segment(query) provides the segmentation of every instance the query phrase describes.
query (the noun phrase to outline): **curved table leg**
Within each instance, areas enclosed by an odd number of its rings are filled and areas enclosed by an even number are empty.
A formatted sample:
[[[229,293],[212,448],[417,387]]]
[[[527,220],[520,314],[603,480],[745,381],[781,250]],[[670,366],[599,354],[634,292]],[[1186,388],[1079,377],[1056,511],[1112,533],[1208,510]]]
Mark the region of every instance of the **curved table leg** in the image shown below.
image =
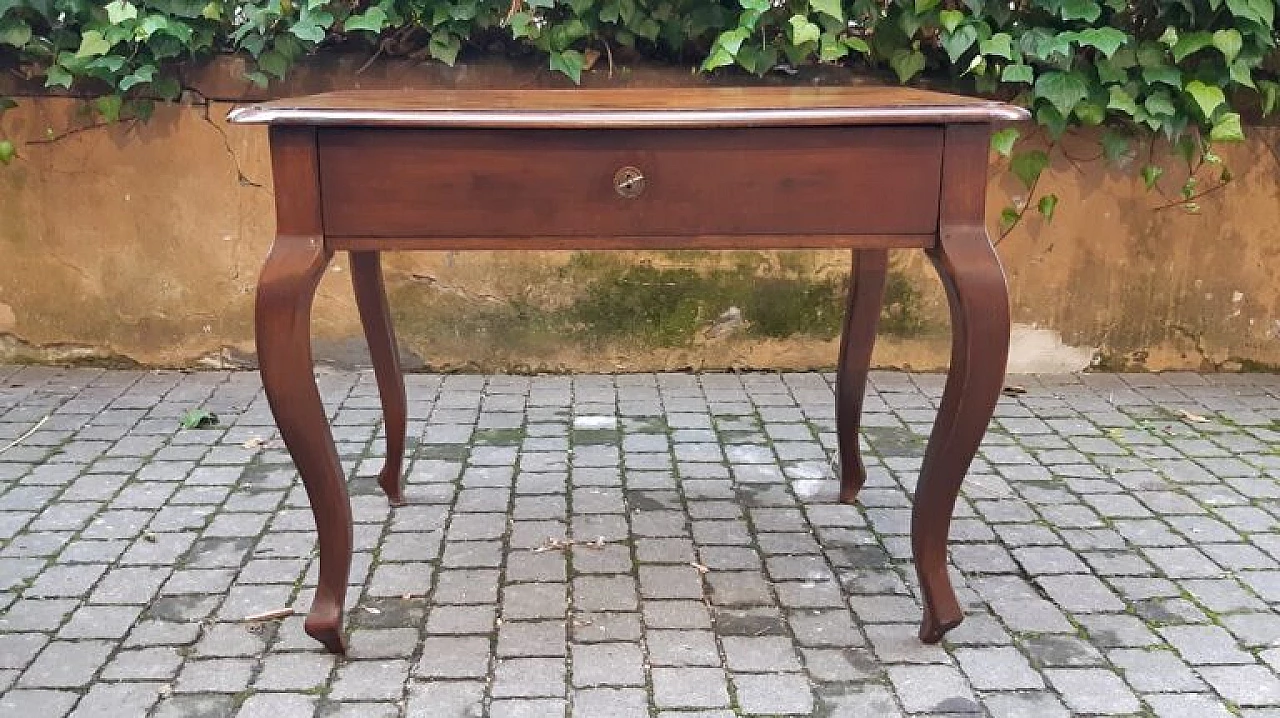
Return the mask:
[[[319,392],[315,383],[310,338],[310,313],[315,290],[331,257],[320,236],[277,236],[259,278],[256,307],[256,341],[261,374],[269,404],[284,442],[294,460],[309,497],[319,537],[319,581],[313,605],[303,627],[332,653],[345,653],[342,631],[342,616],[352,552],[351,513],[344,477]]]
[[[923,642],[934,643],[964,619],[947,572],[947,543],[950,521],[961,484],[987,428],[1002,386],[1009,344],[1009,308],[1005,278],[999,261],[982,226],[943,229],[939,246],[929,253],[946,289],[950,307],[953,337],[951,363],[936,423],[927,446],[914,501],[912,535],[914,559],[926,607],[919,636]]]
[[[836,378],[836,419],[840,461],[841,485],[839,499],[841,503],[853,503],[867,476],[859,447],[859,430],[865,390],[878,321],[882,306],[888,263],[888,250],[855,250]]]
[[[387,303],[379,251],[350,251],[353,288],[364,332],[369,348],[383,411],[387,445],[385,462],[378,481],[392,506],[403,506],[402,475],[407,417],[407,402],[394,331]]]
[[[933,644],[964,619],[947,572],[947,541],[951,518],[961,484],[987,428],[1002,386],[1009,345],[1010,317],[1007,286],[999,260],[989,240],[984,222],[990,127],[982,124],[959,124],[945,127],[938,242],[927,251],[941,278],[948,298],[952,329],[951,363],[937,418],[927,446],[914,499],[912,522],[912,547],[924,605],[924,615],[919,634],[922,641]]]

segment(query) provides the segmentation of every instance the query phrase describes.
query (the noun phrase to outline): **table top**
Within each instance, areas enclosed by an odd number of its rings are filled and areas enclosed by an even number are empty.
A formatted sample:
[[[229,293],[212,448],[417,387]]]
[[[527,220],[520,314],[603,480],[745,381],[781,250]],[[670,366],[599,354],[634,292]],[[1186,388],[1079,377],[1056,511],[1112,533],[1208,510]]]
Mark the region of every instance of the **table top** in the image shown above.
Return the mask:
[[[350,90],[265,102],[231,110],[230,122],[305,125],[427,127],[546,128],[626,128],[687,127],[691,128],[899,124],[975,123],[1024,120],[1029,116],[1025,109],[989,100],[908,88],[865,86],[738,87],[518,90]]]

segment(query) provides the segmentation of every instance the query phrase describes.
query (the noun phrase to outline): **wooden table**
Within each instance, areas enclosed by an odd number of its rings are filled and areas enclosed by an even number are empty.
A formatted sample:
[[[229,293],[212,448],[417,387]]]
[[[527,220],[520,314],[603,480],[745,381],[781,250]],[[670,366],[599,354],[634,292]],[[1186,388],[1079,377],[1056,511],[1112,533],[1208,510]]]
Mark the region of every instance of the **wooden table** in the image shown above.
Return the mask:
[[[990,124],[1026,117],[1021,109],[986,101],[897,87],[479,91],[348,91],[273,102],[234,110],[232,122],[269,124],[278,230],[258,283],[256,339],[263,383],[280,432],[306,487],[319,534],[319,582],[305,630],[332,652],[344,652],[342,618],[352,548],[350,507],[343,474],[314,379],[309,324],[314,291],[335,250],[350,252],[354,290],[380,393],[388,447],[379,483],[393,505],[403,504],[401,482],[407,407],[378,255],[382,250],[447,250],[852,248],[854,261],[837,375],[836,411],[841,463],[841,501],[852,502],[865,479],[857,438],[864,390],[885,281],[888,249],[922,249],[931,258],[945,285],[952,317],[952,358],[938,417],[929,440],[913,502],[912,544],[925,610],[919,638],[934,643],[964,618],[947,575],[946,540],[957,493],[991,417],[1002,383],[1010,331],[1006,281],[983,224]]]

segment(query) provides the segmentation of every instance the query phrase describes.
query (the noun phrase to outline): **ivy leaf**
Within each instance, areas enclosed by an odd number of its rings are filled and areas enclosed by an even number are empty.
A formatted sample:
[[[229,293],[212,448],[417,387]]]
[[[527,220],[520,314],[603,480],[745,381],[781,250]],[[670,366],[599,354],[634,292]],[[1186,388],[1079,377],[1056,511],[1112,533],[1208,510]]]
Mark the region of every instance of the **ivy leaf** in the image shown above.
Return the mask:
[[[114,0],[104,6],[107,13],[108,22],[114,25],[120,24],[127,20],[132,20],[137,19],[138,15],[137,8],[132,3],[121,0]]]
[[[0,165],[9,165],[16,155],[16,151],[12,142],[8,140],[0,140]]]
[[[1102,123],[1105,118],[1106,110],[1101,104],[1089,101],[1085,101],[1076,105],[1074,109],[1074,114],[1084,126],[1096,126]]]
[[[580,84],[585,59],[581,52],[571,49],[551,54],[550,59],[550,69],[561,72],[570,78],[576,84]]]
[[[871,49],[867,42],[862,38],[849,36],[849,37],[844,38],[843,43],[851,49],[866,55],[871,55]]]
[[[1059,202],[1059,198],[1054,194],[1047,194],[1042,196],[1037,205],[1038,212],[1045,218],[1046,222],[1051,222]]]
[[[1035,110],[1035,118],[1037,122],[1045,127],[1049,132],[1051,139],[1057,140],[1065,133],[1067,126],[1067,117],[1062,114],[1052,105],[1041,103]]]
[[[95,99],[94,106],[98,113],[106,122],[111,123],[118,121],[120,116],[123,103],[123,98],[119,95],[105,95]]]
[[[1150,85],[1161,83],[1168,85],[1175,88],[1181,88],[1182,84],[1182,72],[1176,67],[1165,65],[1151,67],[1145,67],[1142,71],[1143,81]]]
[[[5,44],[20,48],[26,45],[32,36],[32,30],[25,20],[14,16],[0,19],[0,44]]]
[[[923,15],[935,8],[940,4],[941,0],[914,0],[915,11],[917,15]]]
[[[821,32],[821,28],[817,25],[809,20],[807,16],[801,15],[792,15],[789,21],[792,34],[792,41],[794,45],[803,45],[807,43],[819,41]]]
[[[918,50],[901,49],[890,58],[890,64],[897,75],[900,83],[904,84],[924,69],[926,62],[925,55]]]
[[[206,410],[200,409],[192,409],[185,412],[180,419],[180,425],[185,429],[198,429],[216,426],[219,422],[217,415]]]
[[[1101,8],[1095,0],[1063,0],[1059,10],[1060,17],[1064,20],[1083,20],[1089,23],[1096,21],[1101,16]]]
[[[283,79],[287,72],[290,62],[284,55],[273,50],[262,53],[257,59],[257,65],[262,71],[279,79]]]
[[[948,32],[954,32],[957,27],[963,22],[965,17],[964,13],[956,10],[942,10],[939,15],[940,25]]]
[[[1231,81],[1247,87],[1257,89],[1253,80],[1251,67],[1243,60],[1241,59],[1231,64],[1229,74]]]
[[[1105,57],[1110,58],[1129,39],[1127,34],[1120,30],[1110,27],[1101,27],[1099,28],[1090,28],[1076,33],[1076,42],[1081,46],[1087,46],[1097,48]]]
[[[1119,163],[1130,156],[1130,143],[1128,138],[1118,133],[1111,131],[1105,131],[1101,138],[1101,142],[1104,154],[1107,160],[1113,163]]]
[[[1029,189],[1033,187],[1043,171],[1049,165],[1048,155],[1040,149],[1027,152],[1019,153],[1013,156],[1011,163],[1011,170],[1018,179]]]
[[[1124,87],[1117,85],[1112,85],[1108,88],[1109,92],[1109,101],[1106,109],[1114,110],[1126,113],[1131,116],[1136,116],[1138,109],[1134,99],[1131,95]]]
[[[1012,64],[1005,67],[1002,72],[1001,81],[1011,83],[1016,82],[1032,84],[1034,80],[1034,70],[1030,65],[1020,64]]]
[[[962,55],[976,43],[978,37],[976,28],[972,25],[964,25],[952,33],[943,33],[941,43],[953,64],[957,63]]]
[[[1009,157],[1015,144],[1021,133],[1015,128],[1005,128],[992,134],[991,143],[993,150],[1003,157]]]
[[[1232,112],[1223,114],[1214,124],[1210,132],[1210,140],[1225,142],[1239,142],[1245,139],[1242,128],[1240,114]]]
[[[1164,173],[1163,168],[1155,165],[1146,165],[1140,172],[1147,190],[1153,189],[1160,178]]]
[[[1208,85],[1198,80],[1193,80],[1186,85],[1185,91],[1194,100],[1202,115],[1207,119],[1212,117],[1215,110],[1225,103],[1225,97],[1223,92],[1219,87]]]
[[[850,48],[832,33],[823,33],[820,39],[819,50],[819,59],[823,62],[833,62],[848,55]]]
[[[1228,29],[1218,30],[1212,34],[1212,44],[1216,48],[1223,54],[1228,64],[1232,63],[1239,54],[1242,48],[1243,44],[1241,33],[1233,28]]]
[[[1076,104],[1088,96],[1088,89],[1084,78],[1079,72],[1067,72],[1055,71],[1042,74],[1036,81],[1034,87],[1036,96],[1045,99],[1063,116],[1069,115]]]
[[[377,33],[387,26],[388,18],[382,7],[372,6],[365,13],[349,16],[343,23],[344,30],[349,31],[362,30]]]
[[[438,30],[432,33],[428,43],[428,51],[433,58],[451,67],[454,65],[461,48],[461,43],[459,38],[451,33]],[[573,50],[578,56],[578,65],[577,76],[571,75],[577,82],[580,75],[582,64],[582,55]],[[552,69],[557,69],[555,59],[557,54],[552,52]]]
[[[1170,51],[1175,61],[1181,62],[1188,56],[1214,43],[1214,36],[1207,32],[1192,32],[1181,36],[1172,46]]]
[[[137,85],[151,82],[153,79],[157,70],[155,65],[147,64],[139,67],[119,81],[118,87],[121,92],[126,92]]]
[[[88,58],[103,55],[110,51],[112,44],[104,38],[101,32],[94,30],[88,30],[81,34],[81,44],[75,55],[78,58]]]
[[[289,32],[301,40],[307,41],[318,44],[324,40],[326,36],[326,32],[324,28],[311,21],[300,20],[289,27]]]
[[[1172,117],[1176,114],[1176,110],[1168,93],[1162,89],[1148,96],[1144,102],[1144,106],[1147,112],[1154,116],[1163,117]]]
[[[1003,32],[994,34],[989,38],[980,42],[979,46],[979,50],[983,55],[996,56],[1009,60],[1015,59],[1012,44],[1012,39],[1009,34]]]
[[[1272,81],[1265,80],[1258,83],[1259,89],[1262,96],[1262,114],[1264,117],[1270,115],[1274,110],[1280,97],[1280,84]]]
[[[845,20],[845,16],[841,0],[811,0],[810,5],[811,9],[815,12],[821,13],[842,22]]]
[[[65,68],[60,65],[50,65],[46,71],[46,79],[45,86],[50,88],[60,86],[67,89],[71,88],[73,81],[73,77]]]

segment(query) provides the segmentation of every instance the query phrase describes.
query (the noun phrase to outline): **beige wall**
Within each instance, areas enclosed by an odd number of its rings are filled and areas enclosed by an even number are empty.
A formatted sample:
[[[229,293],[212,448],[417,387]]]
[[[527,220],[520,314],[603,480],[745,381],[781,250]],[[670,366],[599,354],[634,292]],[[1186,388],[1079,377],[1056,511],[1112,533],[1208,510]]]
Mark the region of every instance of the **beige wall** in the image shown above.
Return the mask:
[[[0,127],[19,143],[20,159],[0,172],[0,360],[136,362],[147,365],[188,366],[252,360],[252,291],[273,228],[271,184],[264,129],[225,125],[229,101],[161,107],[150,123],[76,131],[44,144],[82,123],[74,99],[39,97],[6,114]],[[1009,276],[1016,323],[1012,368],[1026,370],[1106,368],[1231,370],[1280,367],[1280,291],[1271,279],[1280,262],[1280,132],[1254,127],[1250,142],[1221,151],[1236,177],[1230,187],[1201,199],[1201,213],[1155,208],[1169,200],[1143,190],[1133,174],[1106,168],[1090,138],[1070,138],[1040,185],[1062,198],[1052,224],[1030,217],[998,245]],[[388,256],[388,280],[408,364],[443,369],[524,370],[621,370],[665,368],[807,368],[833,365],[841,285],[848,272],[847,253],[474,253],[401,254]],[[946,309],[938,283],[918,253],[900,252],[894,256],[890,300],[875,360],[878,365],[936,368],[946,365]],[[343,85],[519,85],[557,82],[541,73],[502,65],[458,70],[381,68],[357,77],[346,66],[306,70],[286,93]],[[321,287],[314,316],[318,355],[337,362],[361,362],[359,329],[344,267],[338,262]],[[223,64],[194,79],[208,97],[236,98],[245,90]],[[993,159],[988,208],[993,219],[1021,188]],[[620,80],[635,84],[689,82],[667,71],[637,71]],[[1160,187],[1172,200],[1183,179],[1172,170]],[[738,305],[742,320],[724,312]]]

